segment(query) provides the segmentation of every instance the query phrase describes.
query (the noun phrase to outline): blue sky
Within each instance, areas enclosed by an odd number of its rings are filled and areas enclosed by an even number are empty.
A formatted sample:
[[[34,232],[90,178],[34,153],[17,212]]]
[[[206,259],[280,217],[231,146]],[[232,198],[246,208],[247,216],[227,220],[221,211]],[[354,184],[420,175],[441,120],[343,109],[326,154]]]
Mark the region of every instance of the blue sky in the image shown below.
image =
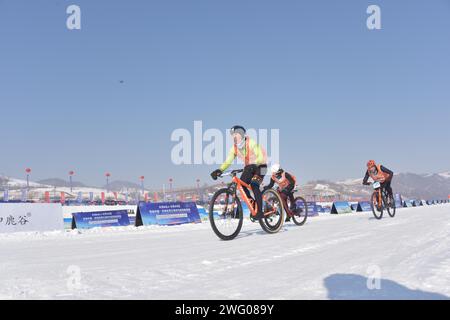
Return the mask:
[[[237,123],[251,128],[280,129],[281,164],[303,181],[315,179],[338,179],[363,176],[366,160],[373,158],[397,172],[437,172],[449,170],[450,70],[450,0],[418,1],[322,1],[205,0],[137,1],[40,1],[0,0],[0,134],[1,142],[0,173],[23,178],[25,167],[32,167],[34,180],[51,177],[66,178],[68,170],[76,170],[77,180],[96,185],[104,184],[104,172],[111,171],[113,180],[138,181],[139,176],[146,175],[148,186],[159,186],[173,176],[176,185],[192,185],[197,177],[208,183],[213,166],[176,166],[171,163],[171,132],[178,128],[193,129],[193,120],[202,120],[204,127],[224,130]],[[382,30],[369,31],[366,26],[366,7],[371,4],[380,5],[382,12]],[[80,5],[82,14],[82,30],[70,31],[66,28],[66,8],[71,4]]]

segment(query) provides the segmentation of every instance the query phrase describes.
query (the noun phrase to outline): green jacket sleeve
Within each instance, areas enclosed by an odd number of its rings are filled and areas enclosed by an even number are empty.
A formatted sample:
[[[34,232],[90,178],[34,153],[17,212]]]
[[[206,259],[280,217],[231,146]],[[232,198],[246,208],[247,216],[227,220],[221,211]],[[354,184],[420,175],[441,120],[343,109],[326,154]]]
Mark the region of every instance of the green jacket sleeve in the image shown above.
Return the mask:
[[[235,159],[236,157],[236,155],[234,151],[234,147],[232,148],[231,148],[228,155],[226,160],[219,169],[223,172],[229,168]]]

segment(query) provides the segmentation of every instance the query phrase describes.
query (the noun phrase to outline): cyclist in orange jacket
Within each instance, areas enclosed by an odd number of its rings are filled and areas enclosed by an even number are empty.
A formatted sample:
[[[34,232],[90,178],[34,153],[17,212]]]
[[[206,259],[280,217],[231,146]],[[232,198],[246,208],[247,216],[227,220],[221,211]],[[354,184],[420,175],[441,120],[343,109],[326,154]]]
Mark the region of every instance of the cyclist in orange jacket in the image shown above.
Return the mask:
[[[279,185],[278,186],[282,200],[286,203],[288,198],[290,201],[290,211],[296,211],[296,205],[293,191],[294,191],[296,184],[296,178],[292,175],[282,169],[279,164],[274,164],[271,168],[272,177],[269,184],[264,188],[264,192],[265,191],[274,187],[275,183]],[[290,216],[286,216],[286,221],[290,220]]]
[[[367,170],[363,181],[363,185],[371,185],[368,181],[369,178],[376,182],[380,182],[382,188],[386,190],[390,196],[393,196],[393,191],[391,185],[392,179],[394,175],[394,172],[381,165],[377,165],[374,160],[370,160],[367,164]]]

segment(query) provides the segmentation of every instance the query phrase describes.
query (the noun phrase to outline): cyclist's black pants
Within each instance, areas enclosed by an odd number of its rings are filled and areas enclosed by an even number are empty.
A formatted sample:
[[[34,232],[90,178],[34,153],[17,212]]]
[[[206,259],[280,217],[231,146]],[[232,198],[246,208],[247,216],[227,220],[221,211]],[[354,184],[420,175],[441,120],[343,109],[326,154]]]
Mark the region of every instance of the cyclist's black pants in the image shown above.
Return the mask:
[[[255,197],[255,200],[258,206],[258,213],[261,214],[262,212],[262,194],[260,188],[262,182],[267,171],[267,165],[249,165],[244,167],[244,170],[242,174],[241,179],[244,183],[251,185],[252,190]],[[244,191],[246,192],[247,197],[251,197],[249,190],[244,187]]]
[[[381,184],[382,188],[386,190],[390,196],[393,196],[393,191],[391,185],[392,180],[387,180],[389,181],[386,181]]]
[[[290,203],[290,209],[293,210],[295,209],[296,205],[294,196],[293,191],[295,186],[288,186],[288,187],[282,190],[281,191],[281,196],[284,202],[285,201],[288,199],[289,199]]]

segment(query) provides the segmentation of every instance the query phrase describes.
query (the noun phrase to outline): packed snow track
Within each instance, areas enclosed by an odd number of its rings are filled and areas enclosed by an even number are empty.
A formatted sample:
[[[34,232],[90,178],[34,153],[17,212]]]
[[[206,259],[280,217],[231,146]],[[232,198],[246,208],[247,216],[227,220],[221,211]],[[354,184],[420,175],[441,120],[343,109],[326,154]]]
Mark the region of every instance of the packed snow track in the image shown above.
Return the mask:
[[[208,223],[170,227],[129,227],[43,233],[0,234],[0,299],[264,299],[450,299],[450,204],[399,209],[395,218],[386,217],[379,221],[374,219],[371,213],[356,213],[344,215],[324,215],[310,219],[302,228],[288,222],[280,233],[273,235],[265,234],[258,224],[246,221],[239,237],[233,241],[225,242],[218,239]]]

